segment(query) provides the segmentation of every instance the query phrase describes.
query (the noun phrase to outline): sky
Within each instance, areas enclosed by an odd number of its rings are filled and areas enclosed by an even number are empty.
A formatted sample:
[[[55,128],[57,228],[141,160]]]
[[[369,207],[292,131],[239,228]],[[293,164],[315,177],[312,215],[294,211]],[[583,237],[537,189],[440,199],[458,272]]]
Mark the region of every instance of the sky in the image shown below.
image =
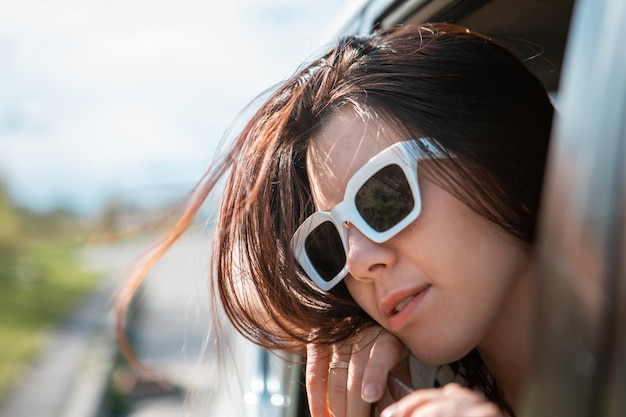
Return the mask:
[[[354,2],[343,0],[235,0],[224,1],[195,0],[0,0],[0,179],[18,204],[37,210],[47,210],[61,207],[84,213],[95,213],[110,197],[147,203],[184,195],[208,167],[223,136],[241,110],[260,93],[292,74],[301,63],[320,53],[335,36],[346,11],[354,8]]]

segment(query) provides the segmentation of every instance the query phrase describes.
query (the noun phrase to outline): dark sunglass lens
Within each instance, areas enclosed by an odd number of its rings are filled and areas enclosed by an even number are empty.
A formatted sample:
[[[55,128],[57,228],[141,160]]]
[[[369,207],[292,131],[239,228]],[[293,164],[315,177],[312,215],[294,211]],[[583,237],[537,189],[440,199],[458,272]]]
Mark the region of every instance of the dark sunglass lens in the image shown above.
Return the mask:
[[[414,207],[415,203],[408,181],[401,168],[397,165],[388,165],[380,170],[369,179],[358,191],[355,200],[357,209],[366,222],[375,230],[379,232],[383,232],[391,228],[397,224],[409,214]]]
[[[308,258],[319,274],[325,281],[330,281],[341,271],[346,262],[345,252],[343,246],[339,233],[333,223],[327,221],[322,223],[309,233],[305,241],[305,248]]]

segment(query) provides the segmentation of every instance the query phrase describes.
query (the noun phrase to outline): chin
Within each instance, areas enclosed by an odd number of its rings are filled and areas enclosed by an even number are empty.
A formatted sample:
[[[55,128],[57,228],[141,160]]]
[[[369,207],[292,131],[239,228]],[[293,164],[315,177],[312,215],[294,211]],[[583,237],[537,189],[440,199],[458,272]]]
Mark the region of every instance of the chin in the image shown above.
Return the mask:
[[[422,344],[418,347],[416,346],[412,348],[410,344],[406,344],[414,357],[424,364],[430,366],[440,366],[452,363],[458,361],[471,352],[473,348],[457,349],[444,349],[441,345],[425,346]]]

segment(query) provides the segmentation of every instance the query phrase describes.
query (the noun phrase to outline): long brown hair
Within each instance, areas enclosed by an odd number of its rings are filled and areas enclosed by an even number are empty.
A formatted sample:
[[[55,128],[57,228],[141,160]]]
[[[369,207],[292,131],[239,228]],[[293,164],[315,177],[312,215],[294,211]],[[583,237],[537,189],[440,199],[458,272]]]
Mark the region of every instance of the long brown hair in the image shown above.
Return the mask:
[[[213,241],[211,288],[220,301],[228,318],[241,333],[263,347],[274,349],[297,349],[308,343],[333,343],[344,339],[372,321],[350,297],[343,285],[331,292],[320,291],[297,266],[289,247],[291,236],[299,224],[314,211],[306,170],[306,151],[311,136],[321,128],[328,117],[342,106],[353,106],[359,113],[383,118],[411,138],[418,134],[432,137],[442,151],[458,156],[457,163],[440,167],[442,184],[478,213],[501,227],[521,242],[530,246],[533,240],[553,111],[549,98],[540,83],[525,67],[518,57],[502,44],[458,26],[446,24],[385,28],[366,36],[350,36],[341,39],[322,57],[304,66],[274,91],[247,123],[226,154],[209,171],[198,185],[185,215],[142,270],[134,277],[118,308],[120,329],[123,315],[134,290],[153,264],[186,228],[206,197],[222,177],[226,179]]]

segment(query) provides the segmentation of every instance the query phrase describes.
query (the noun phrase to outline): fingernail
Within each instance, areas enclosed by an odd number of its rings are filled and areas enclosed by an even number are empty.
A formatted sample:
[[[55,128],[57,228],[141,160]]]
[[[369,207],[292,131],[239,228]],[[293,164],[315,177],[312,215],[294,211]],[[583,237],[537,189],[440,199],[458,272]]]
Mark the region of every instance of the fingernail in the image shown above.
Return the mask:
[[[380,396],[380,393],[378,388],[375,384],[369,383],[371,384],[366,385],[363,390],[362,395],[363,400],[367,402],[372,403],[378,400]]]

